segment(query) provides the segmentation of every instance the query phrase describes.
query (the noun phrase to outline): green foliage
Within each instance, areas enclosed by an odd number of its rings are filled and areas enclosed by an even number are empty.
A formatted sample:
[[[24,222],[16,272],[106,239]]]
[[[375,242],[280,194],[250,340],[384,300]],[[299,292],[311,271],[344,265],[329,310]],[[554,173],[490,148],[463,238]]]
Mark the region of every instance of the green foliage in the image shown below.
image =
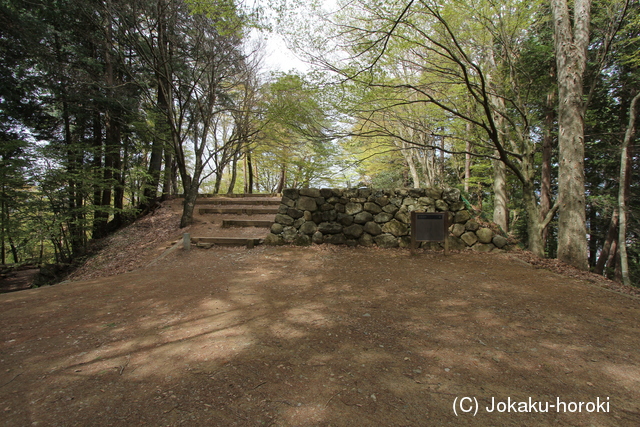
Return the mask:
[[[297,188],[315,186],[331,186],[337,172],[334,167],[339,161],[339,147],[332,141],[328,112],[324,106],[323,93],[302,75],[277,73],[271,76],[271,81],[262,88],[262,122],[259,141],[254,151],[254,158],[258,166],[259,184],[263,191],[275,191],[284,176],[284,187]]]

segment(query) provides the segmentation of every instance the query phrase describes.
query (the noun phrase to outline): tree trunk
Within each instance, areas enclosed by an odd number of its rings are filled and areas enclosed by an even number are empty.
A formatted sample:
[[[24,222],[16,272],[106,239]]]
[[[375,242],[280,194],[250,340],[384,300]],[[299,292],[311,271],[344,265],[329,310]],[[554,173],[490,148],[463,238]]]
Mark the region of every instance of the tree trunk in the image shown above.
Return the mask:
[[[502,228],[503,232],[508,232],[509,228],[508,211],[508,201],[506,179],[507,179],[506,172],[506,166],[501,160],[492,160],[494,172],[494,180],[493,185],[494,195],[494,199],[493,222]]]
[[[6,228],[7,230],[7,224],[5,212],[6,212],[6,196],[5,185],[6,184],[2,183],[2,192],[0,202],[0,252],[1,264],[6,264],[5,233]]]
[[[168,145],[166,145],[164,150],[165,164],[163,182],[163,186],[161,200],[166,200],[173,194],[177,194],[177,192],[173,191],[173,185],[175,182],[176,174],[172,152],[173,152],[172,147]]]
[[[588,257],[589,266],[592,267],[596,265],[597,261],[597,252],[599,240],[600,240],[597,235],[597,229],[596,225],[597,217],[597,211],[595,206],[591,205],[589,211],[589,226],[590,224],[588,245],[589,249],[589,259]]]
[[[278,185],[276,189],[276,193],[282,193],[286,183],[286,164],[282,164],[280,174]]]
[[[253,194],[253,180],[254,180],[252,163],[251,154],[248,149],[245,153],[245,194]]]
[[[439,183],[442,187],[443,186],[445,182],[445,141],[444,130],[441,138],[440,163],[440,172]]]
[[[556,56],[559,103],[558,113],[559,136],[559,198],[561,202],[558,221],[558,259],[582,270],[588,270],[587,254],[584,163],[584,124],[583,77],[586,64],[586,50],[589,42],[590,0],[575,0],[573,14],[574,19],[572,26],[567,0],[551,0],[554,28],[554,48]]]
[[[420,181],[417,169],[415,163],[414,158],[413,149],[408,147],[406,143],[402,142],[401,148],[401,152],[409,169],[410,174],[413,182],[413,188],[420,188]]]
[[[612,248],[615,250],[615,242],[617,237],[618,223],[619,218],[618,211],[617,207],[613,212],[608,231],[604,244],[597,262],[594,271],[594,273],[602,275],[606,264],[609,259],[610,252]]]
[[[218,194],[220,192],[220,188],[222,179],[223,170],[218,169],[215,173],[214,193],[214,194]]]
[[[637,104],[640,97],[638,93],[633,99],[629,111],[629,121],[624,138],[621,151],[620,172],[618,201],[619,217],[619,229],[618,242],[620,258],[620,273],[623,284],[627,286],[631,285],[629,274],[628,259],[626,246],[627,218],[627,202],[629,197],[630,181],[630,167],[631,159],[630,150],[632,143],[633,136],[635,133],[635,123],[637,112]]]
[[[18,251],[13,239],[11,238],[13,237],[9,236],[9,242],[14,263],[17,264],[20,262],[19,257]]]
[[[551,172],[552,166],[553,138],[552,129],[555,119],[555,112],[553,107],[555,96],[555,92],[551,91],[547,96],[545,120],[545,125],[542,152],[541,178],[540,205],[541,216],[544,218],[551,208],[551,186],[552,176]],[[542,235],[543,245],[547,247],[548,232],[548,228],[545,228]]]
[[[123,157],[121,151],[122,146],[121,131],[121,124],[118,117],[116,124],[117,140],[117,145],[114,149],[114,178],[113,182],[114,188],[114,217],[110,225],[110,230],[112,231],[117,229],[122,225],[123,221],[124,197],[124,190],[125,190],[123,174]]]
[[[102,186],[103,188],[102,175],[104,174],[102,161],[103,151],[102,124],[100,112],[96,112],[94,116],[93,131],[93,155],[94,181],[95,181],[94,188],[93,202],[94,206],[94,218],[92,230],[92,238],[97,239],[103,237],[106,224],[109,214],[102,209]]]
[[[238,153],[235,153],[233,158],[232,167],[231,179],[230,182],[227,192],[228,195],[233,194],[233,191],[236,183],[237,175],[237,167]]]
[[[464,189],[465,193],[469,193],[470,180],[471,176],[471,142],[467,139],[466,146],[465,160],[464,175]],[[470,135],[471,129],[471,124],[467,122],[467,135]]]
[[[183,228],[192,224],[193,220],[193,214],[198,193],[198,185],[193,183],[197,182],[194,180],[190,180],[190,185],[184,189],[185,191],[184,199],[183,212],[181,219],[180,227]]]
[[[145,188],[144,193],[146,207],[153,207],[157,201],[157,197],[158,187],[160,183],[163,152],[168,145],[168,135],[170,131],[169,120],[170,109],[169,105],[171,92],[170,85],[167,81],[169,77],[169,43],[167,35],[166,8],[163,1],[158,1],[157,5],[158,23],[157,50],[157,62],[154,66],[157,85],[157,93],[158,125],[156,126],[150,159],[148,172],[151,179]],[[164,185],[163,190],[162,199],[167,198],[166,189],[171,186]],[[169,163],[165,162],[165,169],[168,168]],[[165,175],[165,185],[166,183],[166,173]]]
[[[160,181],[162,166],[163,149],[166,144],[166,135],[168,131],[166,124],[166,117],[168,109],[167,102],[164,91],[160,87],[158,83],[157,103],[158,109],[162,112],[157,119],[158,123],[155,130],[149,163],[148,172],[150,179],[145,188],[143,193],[145,201],[143,202],[144,208],[152,208],[157,201],[157,194]],[[160,81],[161,77],[158,75],[156,80]]]
[[[527,227],[528,239],[527,244],[529,250],[539,257],[544,257],[545,255],[544,246],[542,240],[542,233],[545,227],[542,222],[539,212],[539,208],[535,196],[533,189],[525,185],[523,188],[523,199],[528,215]]]

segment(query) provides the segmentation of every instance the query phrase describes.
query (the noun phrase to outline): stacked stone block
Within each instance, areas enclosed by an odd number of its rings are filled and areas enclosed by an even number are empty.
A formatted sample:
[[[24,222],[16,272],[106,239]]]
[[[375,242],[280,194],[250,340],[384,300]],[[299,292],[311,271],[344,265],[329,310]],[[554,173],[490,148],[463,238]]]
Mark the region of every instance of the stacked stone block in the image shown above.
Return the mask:
[[[376,245],[383,248],[410,247],[410,236],[411,212],[450,212],[449,245],[450,249],[461,249],[470,248],[484,252],[507,249],[507,239],[488,228],[482,227],[474,220],[462,201],[458,189],[423,189],[374,190],[370,189],[284,189],[280,207],[265,243],[273,245],[289,244],[300,245],[320,244],[324,243],[354,246],[358,245],[367,246]],[[438,244],[423,242],[421,247],[431,247]]]

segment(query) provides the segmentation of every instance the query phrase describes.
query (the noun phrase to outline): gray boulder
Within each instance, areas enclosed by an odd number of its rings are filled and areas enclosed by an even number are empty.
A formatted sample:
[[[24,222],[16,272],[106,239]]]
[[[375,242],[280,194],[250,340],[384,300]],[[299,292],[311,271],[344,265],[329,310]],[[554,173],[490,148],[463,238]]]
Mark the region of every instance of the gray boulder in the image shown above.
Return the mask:
[[[321,197],[321,193],[319,189],[312,188],[308,188],[306,189],[301,189],[300,188],[299,193],[301,196],[305,196],[313,198]]]
[[[404,236],[409,234],[409,227],[405,224],[395,219],[393,219],[387,223],[382,226],[382,230],[384,233],[388,233],[392,234],[397,237]]]
[[[289,208],[287,211],[287,215],[291,217],[292,218],[296,219],[300,218],[304,216],[304,211],[297,209],[293,208]]]
[[[324,243],[337,245],[341,245],[346,244],[346,239],[344,235],[342,234],[332,234],[328,235],[324,235]]]
[[[355,223],[360,224],[364,224],[368,222],[373,220],[373,215],[369,212],[364,211],[355,215],[354,220]]]
[[[299,195],[298,190],[296,189],[284,189],[282,195],[283,193],[283,196],[288,198],[294,200],[298,199]]]
[[[449,210],[449,205],[443,200],[436,200],[435,205],[436,210],[439,211],[445,211]]]
[[[384,248],[395,248],[399,247],[399,243],[397,238],[394,236],[390,234],[381,234],[381,235],[374,237],[374,240],[379,247]]]
[[[361,225],[357,224],[353,224],[353,225],[344,228],[343,231],[345,237],[354,239],[358,239],[364,232],[363,228]]]
[[[272,233],[268,233],[264,241],[265,245],[282,245],[285,243],[284,240],[281,235],[276,235]]]
[[[278,223],[273,223],[270,229],[271,233],[276,234],[281,234],[283,230],[283,225]]]
[[[460,201],[460,190],[453,188],[449,189],[445,189],[442,194],[442,196],[443,200],[449,204],[452,204]]]
[[[367,247],[373,246],[375,242],[374,241],[374,237],[367,233],[363,233],[358,242],[361,245]]]
[[[306,221],[301,225],[299,230],[301,234],[309,235],[313,235],[317,230],[317,226],[314,222],[310,221]]]
[[[374,215],[379,213],[383,211],[382,210],[381,208],[378,204],[371,202],[368,202],[364,203],[364,210]]]
[[[493,237],[492,242],[497,248],[501,249],[505,247],[507,245],[508,241],[505,237],[498,235],[497,235]]]
[[[277,214],[275,217],[275,222],[282,225],[289,226],[293,225],[294,221],[293,218],[290,217],[286,215],[281,214]]]
[[[285,242],[289,243],[293,242],[298,235],[298,234],[297,230],[293,227],[284,227],[283,231],[281,235]]]
[[[342,233],[343,227],[341,224],[330,222],[324,222],[320,224],[319,223],[318,230],[320,232],[324,235],[331,234],[335,234]]]
[[[382,231],[381,226],[374,222],[369,222],[364,225],[364,231],[369,234],[373,236],[381,235]]]
[[[452,228],[452,233],[455,237],[459,237],[463,234],[465,233],[465,229],[464,225],[460,224],[454,224]]]
[[[312,212],[317,210],[317,204],[315,199],[310,197],[305,196],[301,196],[298,200],[296,204],[297,208],[304,211],[310,211]]]
[[[345,205],[345,212],[349,215],[355,215],[363,210],[363,208],[362,204],[350,202]]]
[[[480,228],[478,223],[474,220],[469,220],[465,225],[465,229],[468,231],[476,231]]]
[[[475,232],[477,236],[480,243],[487,244],[491,243],[494,236],[494,232],[491,229],[487,228],[480,228]]]
[[[463,234],[460,237],[464,242],[467,246],[473,246],[477,241],[478,240],[476,234],[472,232],[467,232]]]

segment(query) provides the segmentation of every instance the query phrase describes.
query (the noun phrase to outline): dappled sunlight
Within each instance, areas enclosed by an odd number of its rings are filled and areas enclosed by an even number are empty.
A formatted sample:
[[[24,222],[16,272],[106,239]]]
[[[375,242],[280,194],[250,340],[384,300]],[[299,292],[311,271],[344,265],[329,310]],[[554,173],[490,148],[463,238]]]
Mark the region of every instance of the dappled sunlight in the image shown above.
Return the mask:
[[[293,339],[300,338],[306,335],[306,332],[287,323],[288,322],[275,321],[270,325],[268,329],[274,337],[284,339]]]
[[[116,286],[117,277],[76,288],[71,284],[54,300],[48,295],[30,297],[39,315],[27,319],[21,318],[22,300],[12,295],[4,315],[23,322],[5,328],[8,339],[0,343],[0,361],[23,367],[14,383],[26,401],[39,402],[28,410],[32,419],[45,419],[51,411],[70,413],[82,421],[87,407],[110,424],[119,423],[113,408],[131,408],[121,419],[146,421],[151,424],[176,425],[195,416],[214,425],[250,424],[256,420],[277,425],[379,425],[379,413],[409,425],[422,425],[426,417],[438,426],[450,419],[451,401],[457,395],[474,395],[481,399],[491,397],[561,395],[570,398],[597,393],[617,396],[617,389],[637,398],[640,376],[633,349],[638,326],[607,305],[590,304],[597,313],[584,319],[573,302],[560,304],[545,295],[518,294],[523,283],[504,283],[500,289],[462,273],[450,281],[415,276],[425,268],[414,262],[403,264],[402,274],[387,282],[388,256],[359,253],[363,266],[334,259],[333,251],[327,254],[335,265],[329,265],[316,251],[299,249],[287,264],[267,273],[270,261],[257,253],[228,273],[200,278],[198,273],[165,270],[162,281],[128,274],[126,286]],[[286,248],[266,251],[271,258],[283,260]],[[105,297],[85,298],[90,289],[98,290]],[[13,380],[10,372],[0,372],[0,383]],[[495,425],[508,424],[508,418],[495,418]],[[633,400],[616,398],[631,409]],[[49,389],[64,390],[47,398]],[[299,271],[302,262],[314,267]]]
[[[604,361],[602,369],[603,373],[612,378],[612,380],[629,391],[640,389],[640,367],[637,365],[618,363],[619,364],[614,364]]]
[[[319,403],[312,405],[293,404],[286,402],[282,405],[285,405],[282,414],[282,419],[290,425],[306,425],[321,422],[326,418],[327,407]]]
[[[290,322],[308,325],[313,325],[317,327],[329,327],[333,326],[333,322],[329,321],[325,315],[320,312],[325,309],[326,311],[327,307],[323,305],[315,303],[310,303],[300,307],[292,308],[284,312],[284,316],[288,322]]]

